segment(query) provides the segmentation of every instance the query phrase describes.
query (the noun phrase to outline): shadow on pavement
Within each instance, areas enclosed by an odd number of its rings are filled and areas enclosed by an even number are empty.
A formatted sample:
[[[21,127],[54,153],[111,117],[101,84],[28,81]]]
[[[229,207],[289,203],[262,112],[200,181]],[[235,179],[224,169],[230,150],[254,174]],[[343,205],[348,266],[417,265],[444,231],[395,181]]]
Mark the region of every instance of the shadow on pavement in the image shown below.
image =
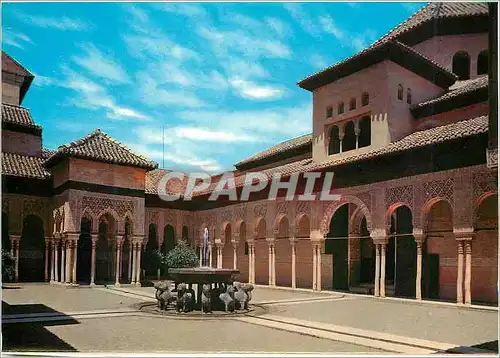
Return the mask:
[[[442,353],[470,354],[494,354],[498,355],[499,350],[498,349],[498,340],[494,340],[496,341],[491,341],[478,344],[471,346],[462,346],[453,348],[448,350]]]
[[[2,300],[2,343],[4,351],[61,351],[74,352],[76,349],[58,337],[47,329],[46,326],[74,324],[80,323],[72,318],[61,320],[19,323],[8,323],[9,318],[3,315],[43,313],[45,317],[69,317],[62,313],[42,304],[34,304],[10,305]]]

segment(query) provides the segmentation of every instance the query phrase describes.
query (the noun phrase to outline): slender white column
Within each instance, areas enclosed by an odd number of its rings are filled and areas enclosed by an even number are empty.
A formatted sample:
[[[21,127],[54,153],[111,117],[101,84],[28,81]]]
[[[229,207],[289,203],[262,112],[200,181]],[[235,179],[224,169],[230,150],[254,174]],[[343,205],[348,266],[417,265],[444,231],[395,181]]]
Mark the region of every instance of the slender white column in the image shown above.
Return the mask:
[[[471,240],[467,240],[466,242],[465,240],[465,279],[464,283],[465,295],[465,304],[470,306],[471,302],[471,274],[472,246],[472,242]]]
[[[14,248],[15,256],[15,281],[17,282],[19,279],[19,255],[20,245],[20,241],[16,241],[15,250]]]
[[[251,249],[252,255],[252,282],[254,285],[256,281],[255,266],[255,246],[256,245],[252,244],[252,251]]]
[[[321,291],[322,287],[322,277],[321,258],[321,244],[318,244],[317,247],[317,290],[320,291]]]
[[[45,241],[45,260],[44,265],[45,263],[44,272],[44,280],[47,281],[49,280],[49,253],[50,241],[51,240],[47,239]]]
[[[141,247],[142,245],[139,241],[138,245],[137,256],[137,276],[136,285],[140,285],[141,283]]]
[[[375,289],[374,296],[378,297],[379,295],[380,297],[380,255],[379,244],[375,243],[375,253],[376,257],[375,268]]]
[[[61,252],[61,261],[60,265],[56,265],[56,276],[60,266],[60,281],[60,282],[65,283],[66,281],[66,277],[65,273],[66,271],[66,248],[67,250],[66,241],[65,241],[60,240]],[[59,247],[57,247],[57,252],[59,251]],[[56,252],[56,257],[58,256]],[[59,280],[56,279],[56,281],[59,281]]]
[[[209,259],[209,267],[212,267],[212,245],[210,244],[208,245],[209,251],[208,249]]]
[[[91,271],[90,284],[91,286],[95,285],[95,276],[96,256],[96,248],[98,237],[98,235],[96,234],[92,234],[92,242],[91,261]]]
[[[268,250],[268,255],[267,266],[268,270],[267,279],[268,282],[266,283],[270,286],[272,286],[273,282],[273,250],[271,244],[272,243],[269,243]]]
[[[129,242],[129,252],[128,271],[128,282],[129,280],[132,284],[133,277],[132,279],[133,258],[133,244],[130,239]]]
[[[422,286],[422,242],[417,241],[416,246],[417,244],[417,258],[416,285],[416,299],[418,300],[422,300],[422,294],[421,290]]]
[[[237,243],[233,243],[233,269],[236,270],[237,268]]]
[[[202,259],[203,261],[203,251],[202,253],[203,248],[201,245],[199,248],[199,266],[201,267],[203,264]]]
[[[291,241],[292,258],[292,288],[296,288],[296,248],[295,241]]]
[[[58,241],[54,241],[54,249],[53,251],[55,256],[54,259],[54,269],[55,267],[54,274],[54,278],[57,283],[59,280],[59,271],[58,273],[59,264],[58,260],[59,260],[58,256],[60,240],[56,240]]]
[[[55,280],[55,271],[57,270],[55,260],[55,256],[57,252],[56,249],[55,244],[55,240],[53,240],[51,249],[52,253],[51,258],[51,274],[50,281],[52,284]]]
[[[77,282],[76,274],[77,268],[77,250],[78,246],[77,244],[77,240],[73,240],[72,243],[73,248],[72,267],[72,282],[76,284]]]
[[[71,254],[70,241],[68,240],[66,240],[66,248],[65,267],[65,283],[70,283],[70,270]]]
[[[249,273],[248,282],[251,283],[252,283],[252,269],[253,271],[252,264],[252,246],[254,245],[247,242],[248,248],[248,269]]]
[[[120,274],[119,276],[120,268],[120,251],[121,241],[117,239],[116,244],[116,254],[115,281],[115,286],[119,286],[120,285],[119,280]]]
[[[137,258],[136,253],[137,244],[134,242],[132,242],[130,248],[131,246],[131,265],[130,263],[131,269],[131,283],[133,286],[136,282],[136,262]]]
[[[386,266],[386,245],[387,244],[383,243],[379,245],[381,253],[380,254],[381,258],[380,269],[380,297],[385,297],[385,293],[386,283],[385,276],[386,270],[385,272]]]
[[[276,256],[275,247],[275,243],[273,243],[272,246],[272,285],[275,286],[276,286]]]
[[[463,282],[464,260],[464,246],[462,241],[458,241],[458,255],[457,276],[457,302],[458,304],[462,304],[464,303],[463,298]]]
[[[317,256],[316,243],[314,242],[312,242],[313,256],[313,290],[317,290]]]

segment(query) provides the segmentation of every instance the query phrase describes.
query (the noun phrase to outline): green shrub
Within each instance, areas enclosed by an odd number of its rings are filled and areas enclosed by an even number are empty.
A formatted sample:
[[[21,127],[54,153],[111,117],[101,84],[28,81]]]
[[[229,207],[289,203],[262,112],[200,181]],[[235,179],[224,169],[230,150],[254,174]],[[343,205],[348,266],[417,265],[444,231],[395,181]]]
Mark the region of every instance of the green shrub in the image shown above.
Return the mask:
[[[169,251],[163,261],[168,268],[189,268],[198,266],[199,262],[197,255],[195,250],[188,245],[186,241],[181,241],[170,251]]]
[[[12,256],[9,251],[2,249],[2,281],[5,282],[10,282],[14,279],[15,267],[15,260]]]

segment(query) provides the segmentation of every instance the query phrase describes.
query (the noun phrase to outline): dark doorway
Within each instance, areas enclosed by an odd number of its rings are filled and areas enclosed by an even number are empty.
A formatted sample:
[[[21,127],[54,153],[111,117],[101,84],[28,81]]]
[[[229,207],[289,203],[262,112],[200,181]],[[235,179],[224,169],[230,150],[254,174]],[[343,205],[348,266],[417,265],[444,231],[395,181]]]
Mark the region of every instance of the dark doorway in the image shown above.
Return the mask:
[[[161,250],[166,256],[175,246],[175,231],[172,225],[167,224],[164,228],[164,239],[162,245]],[[165,265],[161,266],[160,274],[163,276],[167,274]]]
[[[7,251],[10,252],[11,248],[11,242],[9,236],[9,221],[8,214],[4,212],[2,212],[2,249]]]
[[[405,206],[399,206],[394,212],[391,218],[391,236],[395,238],[395,259],[396,263],[395,272],[395,295],[403,297],[410,297],[414,298],[416,294],[415,290],[416,274],[416,244],[413,235],[412,214],[410,209]]]
[[[99,237],[96,246],[96,262],[95,283],[106,283],[110,281],[109,261],[110,257],[110,246],[108,242],[107,234],[108,230],[108,224],[103,222],[99,223]]]
[[[145,250],[143,254],[142,262],[144,262],[143,267],[145,271],[145,276],[148,278],[156,277],[157,274],[158,262],[154,251],[158,249],[157,240],[157,229],[155,224],[149,224],[149,230],[148,239]]]
[[[333,255],[333,282],[332,286],[334,290],[349,290],[348,273],[349,268],[348,261],[348,204],[346,204],[337,209],[330,222],[330,229],[325,244],[325,253]]]
[[[91,230],[92,224],[91,220],[86,218],[82,218],[81,223],[80,234],[78,242],[77,257],[77,268],[76,273],[78,282],[90,283],[91,263],[92,241],[91,234]]]
[[[362,219],[360,231],[361,235],[360,244],[360,283],[366,283],[373,284],[375,279],[375,247],[368,231],[367,226],[366,218]]]
[[[42,219],[35,215],[28,215],[24,220],[19,252],[19,280],[24,282],[29,281],[35,282],[38,281],[44,281],[44,268],[45,270],[44,253],[45,245],[43,223]]]

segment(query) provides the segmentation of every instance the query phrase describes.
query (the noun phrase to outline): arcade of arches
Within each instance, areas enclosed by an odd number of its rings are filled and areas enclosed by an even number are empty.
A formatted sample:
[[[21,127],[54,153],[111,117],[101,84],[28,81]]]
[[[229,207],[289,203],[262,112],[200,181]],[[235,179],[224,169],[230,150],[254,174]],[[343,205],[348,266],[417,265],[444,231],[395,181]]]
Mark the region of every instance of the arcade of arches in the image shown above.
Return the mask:
[[[15,201],[11,197],[8,208],[4,205],[2,239],[3,247],[9,247],[16,260],[16,279],[20,281],[46,281],[68,284],[139,284],[165,277],[167,273],[156,263],[157,250],[166,255],[180,240],[185,240],[200,254],[203,228],[209,228],[209,262],[212,267],[233,268],[240,270],[240,280],[263,285],[356,292],[383,297],[388,296],[455,301],[462,304],[497,302],[498,200],[495,173],[478,166],[389,181],[378,187],[364,186],[339,190],[342,198],[340,202],[263,201],[237,204],[233,206],[186,214],[180,210],[146,207],[142,220],[138,214],[105,209],[99,213],[83,211],[76,226],[79,230],[67,230],[68,217],[57,208],[49,218],[43,210],[33,211],[26,215],[15,216]],[[140,235],[142,225],[145,235]]]

